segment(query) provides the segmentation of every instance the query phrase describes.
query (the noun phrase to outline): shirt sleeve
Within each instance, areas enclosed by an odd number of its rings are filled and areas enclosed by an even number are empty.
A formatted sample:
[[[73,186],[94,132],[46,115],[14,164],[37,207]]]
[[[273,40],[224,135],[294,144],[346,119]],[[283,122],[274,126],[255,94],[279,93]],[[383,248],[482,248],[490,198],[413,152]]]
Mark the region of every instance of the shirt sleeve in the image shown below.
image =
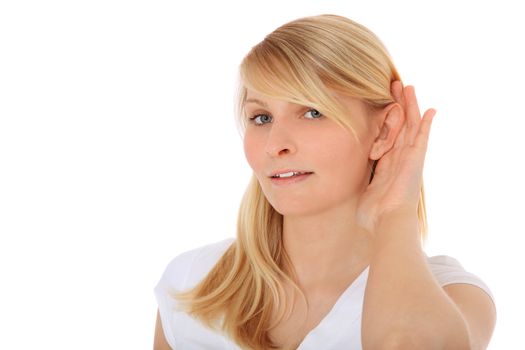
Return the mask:
[[[154,293],[157,301],[159,313],[165,338],[172,349],[178,349],[177,341],[174,336],[178,330],[174,329],[177,325],[177,314],[175,311],[177,307],[177,301],[173,296],[173,292],[182,290],[186,284],[192,265],[196,255],[196,251],[189,251],[179,255],[170,261],[154,289]]]
[[[458,283],[462,283],[474,285],[480,288],[489,295],[493,302],[495,303],[495,298],[488,286],[483,280],[476,275],[465,270],[458,260],[446,255],[437,255],[439,256],[427,257],[429,265],[434,276],[437,280],[441,287],[452,284]]]
[[[170,261],[154,289],[154,293],[156,298],[163,330],[166,340],[172,349],[179,349],[184,348],[184,339],[189,322],[187,314],[179,308],[179,303],[174,297],[174,292],[185,291],[195,286],[199,281],[203,279],[234,240],[235,239],[229,238],[221,241],[187,251],[177,256]]]

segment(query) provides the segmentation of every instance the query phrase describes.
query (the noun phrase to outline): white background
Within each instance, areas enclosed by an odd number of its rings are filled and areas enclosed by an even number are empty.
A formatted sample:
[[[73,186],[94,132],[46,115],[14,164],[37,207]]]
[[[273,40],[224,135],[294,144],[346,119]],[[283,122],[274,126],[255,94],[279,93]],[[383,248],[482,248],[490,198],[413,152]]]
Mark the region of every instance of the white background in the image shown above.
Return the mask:
[[[405,83],[415,85],[421,108],[435,107],[438,112],[434,120],[425,167],[425,182],[430,230],[426,250],[429,255],[446,254],[457,258],[466,269],[478,275],[490,286],[497,300],[498,321],[490,349],[525,349],[522,333],[525,288],[522,282],[523,252],[523,141],[524,24],[520,10],[509,1],[486,2],[362,1],[247,1],[241,3],[153,1],[18,1],[2,1],[0,12],[0,349],[151,349],[156,309],[153,288],[169,260],[183,251],[234,236],[238,207],[251,173],[243,153],[241,139],[234,122],[233,103],[238,64],[249,49],[281,24],[302,16],[329,13],[344,15],[365,25],[379,35],[391,53]]]

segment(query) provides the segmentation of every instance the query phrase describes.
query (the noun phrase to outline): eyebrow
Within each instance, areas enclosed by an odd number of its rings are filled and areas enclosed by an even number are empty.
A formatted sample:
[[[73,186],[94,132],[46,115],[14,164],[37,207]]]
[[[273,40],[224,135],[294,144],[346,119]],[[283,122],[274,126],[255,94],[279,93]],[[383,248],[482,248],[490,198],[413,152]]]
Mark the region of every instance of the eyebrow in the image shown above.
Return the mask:
[[[267,103],[264,102],[258,99],[254,98],[250,98],[245,100],[245,104],[250,103],[255,103],[260,105],[266,108],[269,108]]]

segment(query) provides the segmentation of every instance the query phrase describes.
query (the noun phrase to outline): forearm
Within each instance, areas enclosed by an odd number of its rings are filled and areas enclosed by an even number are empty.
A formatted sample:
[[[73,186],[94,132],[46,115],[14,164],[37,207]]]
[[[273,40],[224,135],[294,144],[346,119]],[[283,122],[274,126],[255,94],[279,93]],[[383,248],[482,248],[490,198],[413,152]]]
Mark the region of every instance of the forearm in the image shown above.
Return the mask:
[[[459,310],[433,277],[420,243],[416,216],[396,213],[383,218],[378,224],[375,233],[375,247],[370,266],[363,310],[363,345],[365,350],[381,349],[386,342],[403,342],[404,349],[469,349],[469,339],[467,326]],[[408,343],[414,346],[407,347]]]

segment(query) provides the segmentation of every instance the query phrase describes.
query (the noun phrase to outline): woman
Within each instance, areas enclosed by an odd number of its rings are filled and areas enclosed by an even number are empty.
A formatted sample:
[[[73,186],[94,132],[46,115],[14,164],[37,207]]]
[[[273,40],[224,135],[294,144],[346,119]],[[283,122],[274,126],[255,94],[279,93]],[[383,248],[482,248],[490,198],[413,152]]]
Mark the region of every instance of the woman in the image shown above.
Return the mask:
[[[154,349],[486,349],[495,324],[496,313],[491,292],[479,278],[463,269],[456,259],[445,256],[427,257],[420,245],[426,234],[426,219],[422,175],[430,128],[435,111],[429,108],[421,117],[413,86],[404,86],[386,50],[378,38],[365,27],[341,16],[323,15],[298,19],[278,28],[252,49],[241,62],[238,113],[244,137],[244,151],[254,174],[240,206],[236,240],[228,239],[180,254],[168,266],[155,290],[159,306]]]

